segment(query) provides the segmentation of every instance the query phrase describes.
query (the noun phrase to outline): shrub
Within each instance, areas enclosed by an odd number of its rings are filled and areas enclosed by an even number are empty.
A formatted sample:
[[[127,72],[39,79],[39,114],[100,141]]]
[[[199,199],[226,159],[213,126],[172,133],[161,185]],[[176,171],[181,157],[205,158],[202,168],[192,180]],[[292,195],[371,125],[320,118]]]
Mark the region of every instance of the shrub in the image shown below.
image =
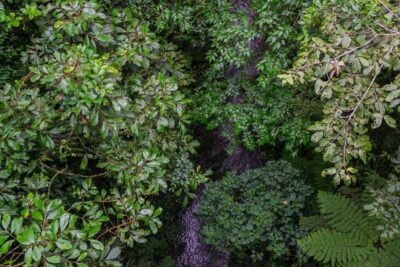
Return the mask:
[[[267,258],[284,262],[298,253],[295,240],[305,234],[298,228],[298,219],[302,216],[305,200],[311,193],[310,187],[304,184],[299,178],[299,172],[286,161],[272,161],[267,163],[265,167],[248,171],[242,174],[228,173],[223,179],[208,184],[204,192],[204,196],[199,208],[198,213],[202,223],[202,232],[205,242],[220,250],[236,253],[242,258],[250,256],[255,261]],[[297,260],[302,261],[299,253]]]
[[[186,98],[179,90],[188,83],[189,78],[185,71],[186,62],[171,44],[164,42],[149,30],[148,24],[133,17],[129,8],[107,8],[98,2],[74,0],[70,1],[9,1],[0,5],[0,25],[12,36],[16,28],[23,33],[16,37],[26,48],[20,56],[22,60],[21,75],[14,81],[10,78],[16,74],[0,76],[8,82],[0,91],[0,264],[20,265],[25,264],[32,266],[62,264],[68,266],[97,266],[96,260],[118,265],[118,255],[107,247],[117,237],[129,246],[146,241],[146,236],[157,232],[162,223],[159,218],[162,209],[151,202],[150,198],[168,190],[188,192],[196,188],[202,177],[192,165],[180,163],[188,162],[196,144],[187,133],[186,128],[189,119],[185,111]]]
[[[233,1],[230,8],[218,8],[218,13],[211,9],[206,12],[206,19],[210,24],[208,32],[210,47],[206,52],[209,68],[201,74],[194,99],[193,117],[195,121],[204,125],[210,130],[218,128],[225,130],[221,133],[233,141],[227,152],[233,151],[236,145],[241,145],[250,150],[265,146],[282,148],[295,155],[310,142],[310,135],[307,129],[311,124],[312,119],[317,115],[315,107],[316,102],[311,94],[308,86],[296,87],[284,86],[276,76],[281,72],[291,66],[299,46],[296,37],[300,30],[298,22],[299,14],[307,1],[303,0],[257,0],[255,1]],[[228,1],[220,1],[222,6],[229,5]]]
[[[334,166],[325,170],[322,175],[331,176],[336,184],[343,183],[347,185],[356,183],[358,162],[367,163],[374,156],[369,156],[377,143],[370,139],[373,128],[375,132],[384,133],[384,124],[394,129],[399,116],[400,92],[399,86],[400,52],[398,44],[400,40],[400,33],[396,30],[400,27],[399,11],[399,5],[392,1],[348,0],[334,0],[330,1],[315,1],[306,8],[299,23],[303,29],[303,33],[297,37],[301,42],[301,48],[291,70],[279,76],[285,83],[292,84],[296,82],[308,84],[313,81],[315,88],[315,92],[324,103],[322,119],[309,128],[314,132],[311,138],[313,142],[318,144],[317,151],[323,153],[323,159]]]

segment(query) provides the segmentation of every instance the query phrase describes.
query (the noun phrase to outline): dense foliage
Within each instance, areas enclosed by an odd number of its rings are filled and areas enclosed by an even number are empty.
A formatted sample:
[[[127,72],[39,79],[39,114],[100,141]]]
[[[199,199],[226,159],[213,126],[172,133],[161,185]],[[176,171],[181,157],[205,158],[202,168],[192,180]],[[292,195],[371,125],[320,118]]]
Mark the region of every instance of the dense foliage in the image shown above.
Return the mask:
[[[400,134],[397,123],[400,118],[400,5],[394,0],[55,0],[0,0],[0,266],[163,266],[186,265],[179,261],[184,253],[186,258],[196,258],[196,267],[209,266],[210,259],[201,258],[223,255],[230,266],[310,266],[329,264],[336,266],[395,266],[398,261],[400,226]],[[198,189],[208,176],[208,168],[215,170],[205,190]],[[184,232],[193,235],[187,241],[198,248],[184,247]],[[260,167],[266,162],[265,166],[239,174],[225,171]],[[315,197],[312,192],[329,191]]]
[[[298,219],[302,216],[306,199],[311,193],[311,189],[299,179],[299,172],[286,161],[270,161],[264,167],[248,171],[241,174],[229,173],[220,180],[208,184],[207,188],[203,191],[204,196],[198,212],[203,225],[202,232],[205,242],[211,244],[218,249],[225,250],[245,259],[250,257],[255,261],[266,260],[270,258],[281,262],[304,263],[304,256],[296,247],[296,240],[305,234],[298,228]]]
[[[202,76],[204,81],[199,88],[195,97],[196,105],[194,119],[206,125],[207,129],[223,128],[224,135],[231,138],[235,145],[242,144],[247,148],[251,150],[264,145],[284,145],[286,149],[293,154],[297,153],[299,148],[309,143],[310,137],[307,128],[310,124],[310,117],[315,115],[313,108],[316,104],[307,87],[297,89],[282,85],[277,76],[283,70],[293,62],[295,53],[298,46],[296,35],[300,29],[292,26],[296,23],[297,16],[306,1],[298,1],[256,1],[251,5],[244,5],[244,9],[223,9],[217,14],[211,14],[207,17],[210,21],[210,27],[208,33],[211,39],[211,48],[206,54],[211,66]],[[232,127],[224,127],[228,122]]]
[[[398,30],[400,21],[398,5],[385,4],[384,1],[336,1],[317,1],[305,10],[301,21],[305,30],[302,36],[301,49],[292,70],[279,76],[287,83],[293,84],[295,79],[301,82],[314,82],[316,92],[324,102],[324,118],[313,125],[310,129],[314,132],[312,140],[318,144],[318,151],[324,152],[324,160],[334,163],[334,167],[326,170],[324,174],[334,176],[334,181],[337,185],[342,181],[346,184],[356,183],[356,170],[351,164],[357,158],[367,164],[368,154],[371,150],[373,145],[368,134],[370,130],[380,128],[384,123],[395,129],[399,97],[397,73],[399,69],[399,46],[400,36]]]
[[[10,31],[32,31],[30,43],[21,54],[23,76],[0,89],[0,157],[2,194],[0,198],[1,210],[1,263],[16,264],[24,263],[36,265],[46,263],[50,266],[57,263],[82,265],[97,260],[117,260],[117,256],[101,256],[106,251],[103,245],[116,235],[130,247],[135,242],[145,242],[148,234],[157,232],[162,223],[158,218],[163,209],[153,206],[148,197],[162,192],[195,189],[202,177],[188,160],[196,144],[186,132],[187,117],[185,110],[186,99],[178,88],[187,84],[188,79],[183,58],[172,45],[157,39],[149,30],[147,25],[133,18],[129,9],[106,9],[97,3],[86,1],[46,2],[42,4],[29,1],[13,5],[20,11],[15,14],[2,6],[2,22]],[[24,21],[23,28],[11,29],[19,26],[14,20]]]

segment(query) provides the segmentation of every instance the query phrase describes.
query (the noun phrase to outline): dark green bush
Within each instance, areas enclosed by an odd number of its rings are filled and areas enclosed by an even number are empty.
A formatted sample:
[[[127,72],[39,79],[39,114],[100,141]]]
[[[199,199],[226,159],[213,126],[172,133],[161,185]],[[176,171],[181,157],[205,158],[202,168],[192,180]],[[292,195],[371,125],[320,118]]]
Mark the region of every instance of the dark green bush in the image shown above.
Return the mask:
[[[116,6],[112,8],[95,1],[8,1],[0,6],[0,42],[17,40],[26,46],[21,53],[4,45],[0,51],[0,56],[9,59],[4,66],[19,67],[18,71],[0,75],[1,84],[8,82],[0,91],[0,264],[39,266],[98,266],[102,264],[118,266],[119,254],[109,246],[117,239],[130,247],[146,241],[149,235],[157,233],[162,224],[159,218],[163,208],[154,205],[150,198],[166,192],[180,193],[194,190],[203,177],[189,159],[197,143],[189,136],[186,128],[189,120],[185,107],[189,100],[179,90],[188,84],[187,63],[173,45],[164,41],[149,30],[149,24],[132,16],[132,9]],[[24,65],[10,62],[14,58],[20,58]]]
[[[202,231],[205,242],[212,245],[217,249],[231,252],[244,259],[250,256],[254,261],[267,259],[285,262],[287,260],[296,258],[300,263],[303,259],[296,246],[296,239],[305,235],[298,227],[298,221],[301,216],[307,196],[311,195],[311,189],[299,179],[299,172],[286,161],[272,161],[267,163],[265,167],[248,171],[242,174],[229,173],[221,180],[210,183],[204,191],[204,196],[199,208],[198,213],[203,224]]]

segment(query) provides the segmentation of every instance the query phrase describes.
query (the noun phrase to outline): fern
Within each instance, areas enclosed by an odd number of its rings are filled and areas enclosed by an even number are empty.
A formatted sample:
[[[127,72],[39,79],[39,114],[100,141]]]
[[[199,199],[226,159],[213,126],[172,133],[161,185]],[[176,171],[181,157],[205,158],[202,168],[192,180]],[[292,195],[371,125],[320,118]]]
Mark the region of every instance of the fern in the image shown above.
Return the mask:
[[[300,218],[300,226],[303,230],[310,231],[314,231],[322,229],[327,226],[327,222],[324,217],[316,215],[317,216],[304,217]]]
[[[299,246],[310,256],[314,257],[318,261],[324,263],[330,263],[334,266],[343,266],[350,267],[354,266],[373,267],[390,267],[398,266],[400,261],[400,257],[398,252],[400,248],[400,240],[394,240],[385,243],[380,240],[378,231],[376,229],[376,221],[363,212],[363,210],[350,200],[342,196],[324,192],[319,192],[318,197],[318,202],[322,218],[326,220],[326,226],[322,228],[310,227],[312,229],[320,229],[310,234],[298,242]],[[301,219],[306,226],[312,226],[312,220],[316,221],[318,216]]]
[[[343,233],[328,229],[324,229],[310,234],[310,235],[298,242],[300,246],[307,254],[314,256],[317,261],[324,263],[332,262],[334,264],[339,263],[339,264],[356,261],[360,261],[369,256],[368,246],[356,238],[349,236],[349,234]]]
[[[318,195],[318,203],[320,208],[320,212],[327,221],[329,226],[341,232],[349,234],[366,242],[370,240],[376,240],[380,234],[376,230],[376,225],[372,219],[361,208],[351,201],[343,196],[321,191]]]

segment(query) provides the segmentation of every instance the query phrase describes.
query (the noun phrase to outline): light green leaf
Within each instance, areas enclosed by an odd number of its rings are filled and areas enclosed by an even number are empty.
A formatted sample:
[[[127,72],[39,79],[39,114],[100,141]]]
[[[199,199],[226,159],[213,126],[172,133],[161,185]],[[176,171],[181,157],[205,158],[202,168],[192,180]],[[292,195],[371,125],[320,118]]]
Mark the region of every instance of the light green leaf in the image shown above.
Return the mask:
[[[381,126],[383,119],[383,115],[379,113],[374,113],[373,116],[373,122],[371,126],[374,130],[375,129]]]
[[[81,169],[86,169],[88,162],[88,158],[86,154],[85,154],[81,161],[80,166]]]
[[[4,229],[7,229],[10,223],[11,219],[10,215],[6,213],[5,213],[2,218],[2,225]]]
[[[35,237],[34,233],[32,229],[28,228],[21,232],[21,234],[17,235],[17,240],[20,244],[27,245],[31,244],[35,242]]]
[[[32,255],[33,260],[37,262],[40,261],[41,257],[42,257],[42,253],[40,248],[38,246],[34,246],[33,248]]]
[[[16,217],[18,218],[14,218],[11,224],[11,233],[20,233],[22,230],[23,218],[21,217]]]
[[[347,48],[349,47],[351,43],[351,39],[350,36],[346,35],[342,37],[341,43],[342,47]]]
[[[0,255],[2,255],[8,252],[10,248],[14,241],[15,240],[10,240],[6,242],[2,245],[1,244],[0,251]]]
[[[56,242],[56,245],[59,249],[64,250],[68,250],[72,248],[72,245],[70,241],[62,239],[58,239]]]
[[[89,240],[91,244],[92,247],[98,250],[104,250],[104,246],[101,242],[97,240],[92,239],[90,240]]]
[[[26,263],[30,264],[32,261],[32,255],[33,251],[32,247],[29,247],[25,252],[24,258],[25,262]]]
[[[62,232],[67,226],[69,221],[69,217],[70,217],[68,213],[64,213],[60,218],[59,223],[60,231]]]
[[[59,256],[50,256],[52,257],[48,257],[47,256],[46,261],[50,263],[56,264],[60,263],[61,259],[61,257]]]
[[[384,119],[388,126],[393,127],[391,128],[396,128],[396,120],[390,116],[388,115],[386,115],[385,114]]]

